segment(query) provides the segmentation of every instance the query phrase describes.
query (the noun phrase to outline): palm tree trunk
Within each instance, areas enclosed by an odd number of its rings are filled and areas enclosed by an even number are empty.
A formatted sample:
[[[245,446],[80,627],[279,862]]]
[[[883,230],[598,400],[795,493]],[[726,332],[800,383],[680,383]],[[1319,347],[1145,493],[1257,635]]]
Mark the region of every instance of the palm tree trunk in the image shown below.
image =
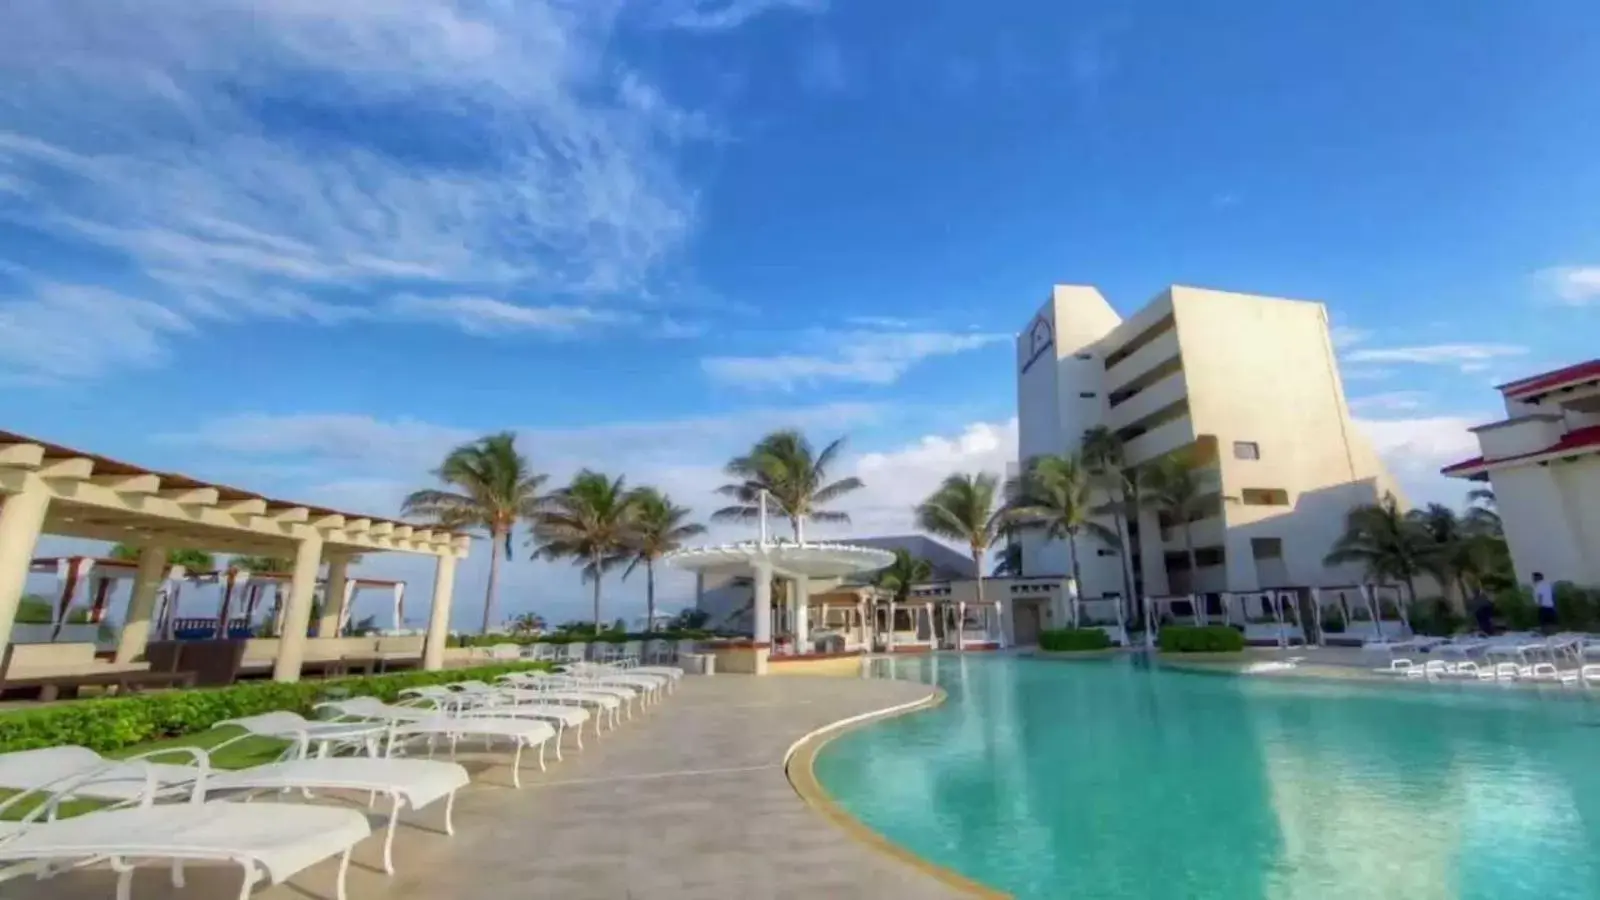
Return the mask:
[[[601,617],[601,586],[600,581],[601,577],[600,558],[598,554],[592,554],[591,561],[593,576],[593,618],[596,634],[603,630],[603,625]]]
[[[647,576],[647,616],[646,631],[652,633],[655,629],[655,607],[654,594],[653,563],[651,559],[646,558]]]
[[[494,531],[491,535],[490,547],[491,557],[483,610],[481,633],[488,633],[492,624],[493,612],[497,593],[501,559],[502,545],[508,535],[504,532]]]
[[[1073,578],[1073,588],[1071,596],[1070,621],[1071,627],[1078,628],[1080,616],[1081,580],[1081,570],[1076,545],[1075,535],[1069,531],[1067,535]]]
[[[973,555],[977,574],[976,592],[977,602],[981,608],[985,608],[984,581],[984,574],[982,562],[982,551],[974,551]],[[961,616],[958,609],[957,642],[958,650],[964,650],[964,616]]]
[[[1131,555],[1131,538],[1127,525],[1127,519],[1122,506],[1114,507],[1113,516],[1119,542],[1120,565],[1124,588],[1123,601],[1124,610],[1128,610],[1128,605],[1133,602],[1134,585]]]
[[[1193,546],[1191,529],[1189,521],[1185,521],[1183,527],[1186,551],[1190,569],[1190,595],[1202,624],[1210,624],[1204,606],[1204,601],[1200,599],[1198,566],[1196,553]]]

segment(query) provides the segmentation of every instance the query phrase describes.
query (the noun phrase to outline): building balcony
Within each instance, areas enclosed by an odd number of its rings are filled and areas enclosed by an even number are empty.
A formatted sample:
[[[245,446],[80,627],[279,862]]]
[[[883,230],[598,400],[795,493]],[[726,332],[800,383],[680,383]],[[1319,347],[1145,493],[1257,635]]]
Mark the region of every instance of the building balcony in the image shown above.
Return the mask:
[[[1180,351],[1177,329],[1173,328],[1147,343],[1135,352],[1120,360],[1106,370],[1104,386],[1107,393],[1115,392],[1149,371],[1162,364],[1179,357]]]
[[[1179,369],[1157,380],[1111,408],[1108,413],[1106,423],[1114,431],[1118,431],[1183,399],[1186,395],[1186,385],[1183,371]]]
[[[1138,465],[1166,455],[1195,441],[1196,437],[1191,417],[1185,414],[1124,442],[1124,462],[1129,465]]]
[[[1189,540],[1194,547],[1219,546],[1225,544],[1226,532],[1226,524],[1223,516],[1215,515],[1189,523]],[[1163,552],[1185,553],[1186,543],[1184,529],[1178,525],[1173,525],[1161,529]]]

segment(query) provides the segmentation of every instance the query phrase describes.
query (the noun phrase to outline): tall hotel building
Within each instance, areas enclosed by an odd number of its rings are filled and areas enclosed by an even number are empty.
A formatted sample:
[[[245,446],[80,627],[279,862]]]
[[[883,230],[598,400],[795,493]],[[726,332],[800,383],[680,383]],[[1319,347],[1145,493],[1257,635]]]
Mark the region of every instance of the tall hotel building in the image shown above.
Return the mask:
[[[1352,425],[1323,304],[1174,286],[1125,319],[1092,287],[1059,285],[1017,339],[1020,466],[1033,456],[1077,452],[1088,429],[1106,425],[1123,440],[1126,464],[1135,467],[1183,450],[1204,470],[1205,514],[1189,526],[1197,564],[1191,572],[1182,527],[1145,508],[1134,517],[1132,566],[1136,593],[1154,596],[1354,585],[1363,579],[1358,568],[1324,566],[1323,559],[1342,532],[1347,511],[1397,489],[1368,442]],[[1124,586],[1118,553],[1090,538],[1078,539],[1083,597],[1122,595]],[[1025,575],[1071,573],[1066,545],[1034,533],[1022,536]]]

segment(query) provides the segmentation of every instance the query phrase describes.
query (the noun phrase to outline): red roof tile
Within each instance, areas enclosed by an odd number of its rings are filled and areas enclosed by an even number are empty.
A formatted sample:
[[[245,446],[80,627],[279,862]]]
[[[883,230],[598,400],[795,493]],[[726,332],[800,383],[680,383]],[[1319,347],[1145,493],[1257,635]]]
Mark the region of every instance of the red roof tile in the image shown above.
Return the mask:
[[[1486,460],[1480,456],[1458,462],[1442,469],[1442,474],[1451,475],[1472,470],[1487,465],[1497,465],[1508,462],[1532,458],[1593,449],[1600,452],[1600,426],[1587,426],[1569,431],[1555,444],[1543,449],[1522,454],[1490,460]]]
[[[1502,385],[1498,388],[1503,394],[1514,399],[1539,394],[1570,383],[1596,379],[1600,379],[1600,359],[1594,359],[1557,370],[1521,379]]]

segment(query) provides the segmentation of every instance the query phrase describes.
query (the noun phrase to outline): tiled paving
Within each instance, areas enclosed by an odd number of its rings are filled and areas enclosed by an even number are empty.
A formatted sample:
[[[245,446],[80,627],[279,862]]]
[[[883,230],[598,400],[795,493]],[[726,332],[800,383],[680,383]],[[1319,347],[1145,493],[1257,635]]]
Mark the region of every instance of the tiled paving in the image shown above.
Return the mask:
[[[953,889],[852,839],[804,804],[793,791],[782,768],[783,753],[803,734],[839,719],[924,698],[932,692],[928,686],[880,679],[722,676],[690,678],[665,702],[610,733],[541,773],[525,770],[522,790],[511,789],[504,770],[470,758],[476,784],[457,801],[455,838],[427,832],[439,816],[430,809],[417,818],[421,827],[402,826],[395,849],[399,874],[388,878],[375,869],[377,839],[361,845],[349,876],[351,900],[497,900],[550,897],[562,900],[733,900],[789,900],[793,898],[916,900],[959,897]],[[238,870],[194,872],[186,889],[174,891],[160,868],[139,873],[134,899],[234,897]],[[0,896],[76,900],[111,896],[110,878],[85,872],[12,891],[0,887]],[[323,863],[286,885],[256,893],[261,899],[332,898],[333,866]]]

